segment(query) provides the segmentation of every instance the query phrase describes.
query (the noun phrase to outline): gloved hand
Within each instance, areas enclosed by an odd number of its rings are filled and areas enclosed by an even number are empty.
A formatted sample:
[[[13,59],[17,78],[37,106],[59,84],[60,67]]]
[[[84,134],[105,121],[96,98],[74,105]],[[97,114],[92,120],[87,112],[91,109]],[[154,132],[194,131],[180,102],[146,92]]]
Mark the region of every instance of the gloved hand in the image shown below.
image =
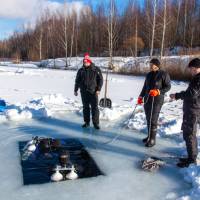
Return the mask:
[[[170,98],[173,100],[177,99],[176,98],[176,95],[174,94],[170,94]]]
[[[137,104],[139,105],[143,104],[143,98],[142,97],[138,97]]]
[[[149,95],[153,97],[159,96],[160,94],[160,90],[158,89],[152,89],[151,91],[150,89]]]

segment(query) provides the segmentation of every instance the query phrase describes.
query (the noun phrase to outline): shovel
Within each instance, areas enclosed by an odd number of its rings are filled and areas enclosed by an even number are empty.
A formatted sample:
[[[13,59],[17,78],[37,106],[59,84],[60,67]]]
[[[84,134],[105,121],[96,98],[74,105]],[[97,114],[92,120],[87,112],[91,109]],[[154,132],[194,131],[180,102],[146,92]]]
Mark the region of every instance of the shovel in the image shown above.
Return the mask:
[[[105,91],[104,98],[100,99],[99,105],[104,108],[112,108],[112,103],[111,99],[107,98],[107,94],[108,80],[108,70],[107,68],[106,76]]]

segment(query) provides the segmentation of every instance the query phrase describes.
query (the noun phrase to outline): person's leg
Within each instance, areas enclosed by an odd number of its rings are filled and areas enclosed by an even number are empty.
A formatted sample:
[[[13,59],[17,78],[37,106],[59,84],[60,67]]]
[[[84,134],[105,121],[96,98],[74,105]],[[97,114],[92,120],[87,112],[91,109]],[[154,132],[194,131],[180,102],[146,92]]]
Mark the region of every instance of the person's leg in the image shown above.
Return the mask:
[[[151,105],[147,103],[147,104],[144,105],[144,109],[147,123],[147,137],[146,137],[142,140],[144,144],[145,143],[149,140],[149,134],[150,136],[149,131],[150,117],[151,109]]]
[[[188,155],[188,159],[195,160],[196,160],[198,153],[198,152],[197,135],[196,137],[197,132],[198,118],[196,115],[184,115],[182,130],[183,130],[183,137],[186,143],[186,146]]]
[[[198,120],[197,116],[193,115],[188,115],[184,114],[182,127],[183,133],[183,139],[185,140],[187,152],[188,154],[188,158],[186,159],[181,159],[181,162],[176,165],[179,167],[187,167],[192,163],[196,163],[196,161],[198,153],[198,148],[197,135],[196,137],[197,131]]]
[[[162,102],[158,101],[160,102],[154,102],[153,108],[151,106],[151,109],[153,109],[152,112],[150,112],[149,121],[149,139],[146,144],[145,146],[147,147],[151,147],[155,145],[156,143],[157,126],[157,124],[161,108],[162,108]]]
[[[196,161],[196,160],[198,153],[198,146],[196,134],[195,132],[190,133],[186,132],[183,132],[184,136],[184,139],[186,143],[186,147],[188,155],[188,160],[195,161]]]
[[[90,124],[90,104],[89,106],[90,101],[90,97],[88,93],[86,92],[81,92],[81,96],[83,105],[83,116],[85,124],[88,125]]]
[[[91,100],[90,104],[91,102],[92,117],[93,123],[96,129],[99,125],[99,115],[98,100],[98,95],[94,94],[92,94],[91,96]]]

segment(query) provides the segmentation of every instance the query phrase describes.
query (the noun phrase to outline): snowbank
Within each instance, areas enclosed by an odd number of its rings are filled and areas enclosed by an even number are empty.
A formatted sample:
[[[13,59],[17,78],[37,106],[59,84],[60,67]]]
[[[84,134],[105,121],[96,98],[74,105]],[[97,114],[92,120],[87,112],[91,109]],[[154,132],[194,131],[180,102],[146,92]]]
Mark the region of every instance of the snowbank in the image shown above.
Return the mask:
[[[181,133],[182,115],[182,101],[174,101],[172,102],[167,94],[165,98],[165,101],[160,114],[159,116],[158,125],[158,132],[159,136],[176,135]],[[128,128],[133,129],[144,132],[147,132],[147,128],[145,115],[144,111],[143,106],[139,106],[140,109],[136,109],[135,115],[134,118],[130,119],[127,123]]]
[[[166,98],[165,103],[163,106],[162,111],[159,117],[159,122],[158,133],[160,137],[170,137],[177,141],[177,136],[182,136],[181,132],[182,118],[182,103],[181,101],[177,101],[169,102],[169,98]],[[182,169],[181,172],[183,175],[185,181],[192,185],[192,189],[189,194],[186,195],[180,198],[175,198],[178,200],[199,200],[200,198],[200,166],[191,165],[189,168]],[[127,123],[128,128],[133,129],[147,133],[147,128],[144,111],[140,112],[136,112],[134,118],[130,119]],[[185,143],[182,138],[183,137],[178,137],[180,139],[176,142],[178,142],[180,147],[180,154],[182,154],[178,156],[185,156],[187,155],[185,147]],[[169,199],[174,199],[174,195],[168,194],[170,195],[166,198]],[[200,137],[198,132],[198,136],[199,152],[200,150]]]
[[[149,69],[149,65],[150,57],[146,56],[147,57],[113,57],[113,62],[114,68],[115,66],[114,72],[123,72],[121,71],[128,73],[135,71],[144,73],[145,72]],[[162,60],[164,66],[181,66],[183,73],[192,56],[186,56],[171,56],[163,57],[163,62]],[[41,67],[49,68],[66,69],[66,59],[64,58],[58,58],[54,59],[42,60],[38,66]],[[95,65],[99,67],[104,71],[109,67],[109,57],[91,57],[91,59],[95,64]],[[83,61],[83,57],[71,57],[73,58],[68,58],[68,62],[67,60],[68,65],[67,69],[72,69],[76,70],[82,66]]]
[[[29,62],[24,62],[17,64],[15,64],[11,62],[0,62],[0,65],[9,67],[20,68],[31,68],[36,69],[39,67],[36,65],[39,65],[39,63]]]
[[[113,108],[112,109],[106,108],[100,108],[100,118],[101,120],[110,121],[119,119],[122,116],[131,112],[131,110],[132,110],[130,106],[125,106],[113,105]]]
[[[19,103],[15,105],[8,105],[6,110],[2,114],[0,118],[0,122],[5,122],[6,120],[13,121],[21,121],[30,119],[35,118],[40,118],[51,117],[55,116],[60,113],[67,112],[77,112],[77,113],[82,115],[82,104],[72,99],[63,97],[61,94],[49,94],[51,95],[46,95],[39,98],[33,99],[30,101],[24,104]],[[114,104],[112,109],[104,108],[100,108],[100,119],[103,120],[110,121],[118,119],[122,116],[131,112],[131,107],[126,105],[125,106],[121,106],[117,105]]]
[[[185,168],[181,170],[182,174],[183,174],[184,178],[185,181],[192,185],[192,188],[189,194],[180,198],[177,199],[180,200],[199,200],[200,196],[200,166],[191,165],[187,168]]]
[[[80,109],[80,105],[75,101],[69,99],[65,99],[61,94],[54,94],[52,95],[46,95],[40,98],[37,98],[32,100],[25,104],[9,105],[2,115],[2,119],[6,118],[7,120],[14,121],[21,121],[34,118],[41,118],[50,117],[57,113],[58,112],[75,111]],[[5,120],[1,120],[0,121],[5,122]]]
[[[114,57],[113,60],[113,64],[115,68],[115,70],[113,71],[117,72],[124,68],[125,68],[127,72],[131,71],[133,68],[134,67],[140,67],[142,71],[145,67],[146,70],[149,66],[148,67],[149,61],[149,57],[140,57],[136,58],[132,57]],[[53,59],[44,60],[38,65],[41,67],[49,68],[66,69],[66,59],[64,58],[56,58],[55,60]],[[100,67],[102,70],[103,71],[107,70],[107,69],[109,65],[109,57],[91,57],[92,62],[94,62],[96,66]],[[67,69],[72,69],[76,70],[81,67],[82,67],[83,61],[83,57],[73,57],[70,59],[69,57],[68,61],[68,65]]]

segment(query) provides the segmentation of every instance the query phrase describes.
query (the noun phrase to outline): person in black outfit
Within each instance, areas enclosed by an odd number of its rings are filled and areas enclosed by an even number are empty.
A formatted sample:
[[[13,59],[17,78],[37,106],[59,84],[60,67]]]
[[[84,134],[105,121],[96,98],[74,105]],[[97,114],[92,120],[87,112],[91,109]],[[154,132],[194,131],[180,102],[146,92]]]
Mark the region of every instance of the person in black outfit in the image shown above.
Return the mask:
[[[196,164],[196,161],[198,153],[198,149],[197,136],[196,137],[198,123],[200,123],[200,58],[196,58],[191,61],[190,62],[188,66],[190,70],[193,77],[186,91],[183,91],[179,93],[171,94],[170,96],[171,98],[176,100],[180,99],[183,100],[183,124],[182,122],[183,139],[185,140],[188,156],[187,158],[180,158],[180,162],[176,164],[179,167],[188,167],[191,163]]]
[[[76,77],[75,83],[74,94],[76,97],[78,94],[78,90],[80,87],[80,91],[83,105],[83,111],[84,121],[85,123],[81,127],[86,128],[90,126],[90,105],[91,107],[93,124],[96,129],[100,129],[99,124],[99,117],[98,100],[98,96],[100,93],[103,83],[103,79],[102,74],[100,69],[94,65],[87,54],[84,59],[83,62],[83,66],[82,68],[78,70]]]
[[[151,147],[155,145],[156,140],[157,127],[157,123],[160,111],[164,102],[164,97],[165,93],[169,91],[171,87],[170,81],[170,77],[168,73],[160,69],[160,61],[155,58],[150,61],[150,69],[152,71],[148,73],[142,90],[139,97],[138,98],[138,104],[142,104],[144,101],[144,108],[147,122],[148,134],[148,136],[142,141],[144,142],[146,147]]]

